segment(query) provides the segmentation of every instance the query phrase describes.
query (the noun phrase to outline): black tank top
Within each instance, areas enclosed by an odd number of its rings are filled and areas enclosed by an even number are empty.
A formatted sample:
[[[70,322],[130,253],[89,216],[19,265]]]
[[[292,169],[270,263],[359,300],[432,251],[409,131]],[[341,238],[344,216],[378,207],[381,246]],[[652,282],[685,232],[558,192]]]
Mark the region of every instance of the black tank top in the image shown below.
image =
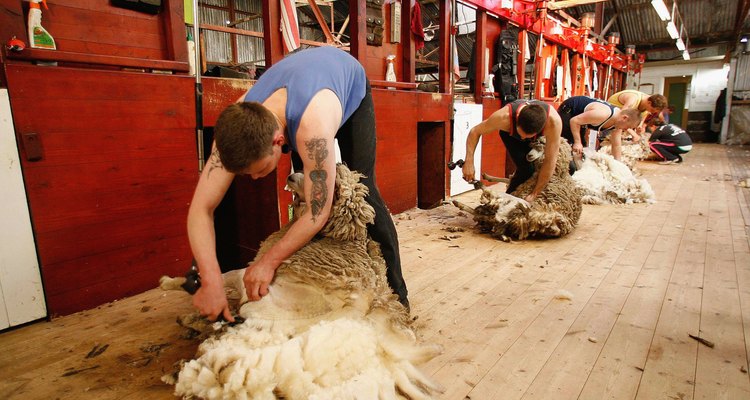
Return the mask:
[[[564,101],[560,106],[561,109],[570,108],[570,116],[576,116],[584,113],[587,106],[592,103],[600,103],[610,108],[610,113],[609,117],[597,125],[587,124],[581,127],[593,130],[600,131],[602,126],[610,120],[614,114],[616,107],[602,100],[586,96],[573,96]],[[603,130],[606,131],[613,129],[614,127]]]
[[[549,117],[550,109],[549,105],[543,101],[520,99],[510,103],[505,107],[510,107],[509,113],[511,125],[511,132],[501,131],[499,132],[510,136],[515,137],[521,140],[531,140],[537,138],[541,132],[538,132],[532,137],[524,139],[518,134],[516,126],[519,114],[524,107],[528,105],[540,105],[547,113],[547,117]]]

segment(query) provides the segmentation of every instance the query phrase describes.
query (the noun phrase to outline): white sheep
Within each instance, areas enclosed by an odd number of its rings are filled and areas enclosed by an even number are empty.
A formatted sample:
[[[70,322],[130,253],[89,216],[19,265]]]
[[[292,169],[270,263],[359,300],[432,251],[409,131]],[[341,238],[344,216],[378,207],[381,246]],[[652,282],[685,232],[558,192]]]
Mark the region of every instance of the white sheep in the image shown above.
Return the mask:
[[[559,237],[569,234],[575,227],[582,212],[581,192],[577,189],[568,172],[571,158],[571,147],[566,141],[561,142],[554,171],[546,187],[530,205],[521,199],[533,191],[544,157],[544,148],[545,138],[541,137],[532,145],[532,149],[527,156],[527,160],[534,162],[535,173],[511,194],[499,193],[483,188],[479,206],[474,209],[456,201],[452,203],[459,208],[472,214],[482,232],[490,233],[494,236],[503,240],[514,239],[522,240],[528,237]]]
[[[385,264],[378,244],[368,238],[366,226],[374,220],[374,210],[365,200],[368,190],[359,180],[361,175],[339,164],[337,171],[334,205],[328,222],[318,236],[283,263],[278,269],[268,295],[256,302],[243,302],[238,312],[246,321],[209,338],[200,345],[196,358],[183,364],[175,383],[175,393],[186,398],[222,399],[429,399],[442,389],[414,367],[438,355],[439,347],[418,344],[408,313],[388,285],[385,274]],[[288,229],[288,225],[264,240],[256,257],[262,256]],[[224,281],[231,285],[242,285],[241,271],[233,271],[235,277]],[[232,291],[244,293],[244,287],[233,287]],[[296,202],[295,207],[304,207],[303,203]]]

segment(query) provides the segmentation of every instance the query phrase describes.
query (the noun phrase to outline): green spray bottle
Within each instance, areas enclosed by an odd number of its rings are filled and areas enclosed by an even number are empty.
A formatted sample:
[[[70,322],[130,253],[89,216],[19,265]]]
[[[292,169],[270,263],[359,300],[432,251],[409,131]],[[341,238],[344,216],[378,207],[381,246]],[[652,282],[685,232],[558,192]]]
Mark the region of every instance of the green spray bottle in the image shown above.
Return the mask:
[[[30,6],[28,16],[28,31],[30,47],[36,48],[56,50],[56,45],[53,38],[41,24],[42,14],[41,8],[39,3],[43,3],[46,10],[48,7],[45,0],[30,0]]]

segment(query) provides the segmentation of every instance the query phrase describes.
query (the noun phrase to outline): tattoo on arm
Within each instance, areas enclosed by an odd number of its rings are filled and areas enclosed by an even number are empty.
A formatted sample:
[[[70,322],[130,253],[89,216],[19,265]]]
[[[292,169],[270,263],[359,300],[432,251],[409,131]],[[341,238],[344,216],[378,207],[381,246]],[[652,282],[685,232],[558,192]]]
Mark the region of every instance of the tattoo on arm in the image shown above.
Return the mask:
[[[309,176],[312,183],[310,207],[311,207],[313,222],[320,215],[327,201],[328,195],[326,181],[328,177],[327,172],[324,168],[324,162],[328,155],[326,140],[319,138],[314,138],[305,142],[305,146],[308,153],[308,157],[315,161],[315,165]]]
[[[214,149],[208,161],[209,167],[209,169],[207,173],[207,177],[211,175],[209,174],[215,169],[224,169],[220,159],[219,153],[217,149]]]

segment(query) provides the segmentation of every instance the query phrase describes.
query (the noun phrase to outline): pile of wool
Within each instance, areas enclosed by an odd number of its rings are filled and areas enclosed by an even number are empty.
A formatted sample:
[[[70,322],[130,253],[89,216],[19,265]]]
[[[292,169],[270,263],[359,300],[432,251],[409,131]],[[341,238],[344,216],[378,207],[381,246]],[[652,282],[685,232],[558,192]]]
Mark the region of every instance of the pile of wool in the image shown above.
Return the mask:
[[[361,175],[339,164],[337,171],[334,204],[327,224],[318,236],[281,264],[266,296],[256,303],[240,299],[239,315],[245,320],[241,324],[221,330],[200,345],[195,359],[183,363],[177,377],[164,377],[175,384],[175,394],[184,398],[221,399],[394,399],[430,399],[442,389],[419,371],[416,366],[435,357],[440,351],[439,346],[419,344],[407,311],[388,285],[380,245],[368,238],[366,226],[374,220],[374,209],[364,200],[369,190],[359,182]],[[293,222],[268,237],[262,244],[256,258],[262,257],[283,235]],[[242,279],[225,279],[225,285],[242,285]],[[226,289],[244,293],[244,287]]]
[[[655,193],[646,179],[637,178],[626,164],[616,160],[611,155],[600,152],[586,152],[585,159],[572,178],[577,186],[583,191],[583,202],[587,204],[655,203]]]
[[[633,171],[637,171],[637,161],[646,160],[652,153],[649,147],[648,133],[643,133],[639,142],[623,142],[621,148],[621,161]],[[599,153],[611,155],[611,146],[608,140],[605,139],[598,151]]]

